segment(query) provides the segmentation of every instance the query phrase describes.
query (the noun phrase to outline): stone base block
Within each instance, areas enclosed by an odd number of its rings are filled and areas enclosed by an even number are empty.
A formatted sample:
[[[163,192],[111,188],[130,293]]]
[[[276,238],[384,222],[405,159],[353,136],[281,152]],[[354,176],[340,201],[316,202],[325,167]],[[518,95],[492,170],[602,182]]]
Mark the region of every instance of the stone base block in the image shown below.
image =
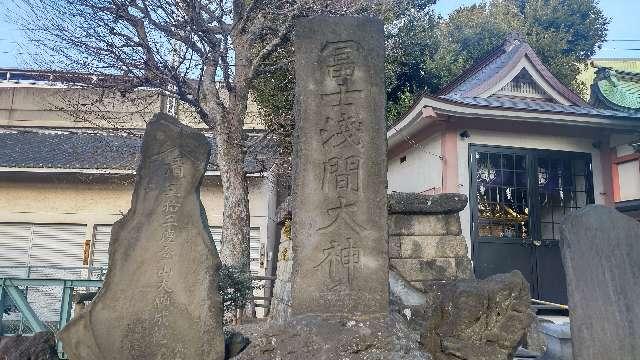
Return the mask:
[[[466,258],[436,258],[432,259],[390,259],[390,266],[397,271],[404,279],[410,282],[416,282],[428,280],[437,281],[437,280],[444,281],[470,277],[470,261]]]
[[[467,256],[467,248],[465,239],[461,236],[389,236],[389,253],[390,258],[414,259],[447,258],[463,257]]]
[[[438,215],[416,215],[394,214],[389,216],[388,222],[389,226],[389,235],[422,235],[433,236],[456,235],[461,235],[461,226],[458,214]]]

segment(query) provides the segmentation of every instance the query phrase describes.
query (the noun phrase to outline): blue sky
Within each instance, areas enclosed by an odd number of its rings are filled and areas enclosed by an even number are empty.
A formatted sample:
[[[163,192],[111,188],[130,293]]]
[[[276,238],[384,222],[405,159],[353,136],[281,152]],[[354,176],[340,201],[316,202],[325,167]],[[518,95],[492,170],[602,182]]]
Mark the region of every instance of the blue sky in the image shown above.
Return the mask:
[[[606,15],[612,19],[609,29],[609,40],[595,57],[601,58],[640,58],[640,26],[638,26],[637,18],[640,13],[640,0],[601,0],[600,5],[604,10]],[[7,16],[12,7],[10,0],[0,0],[0,2],[9,2],[0,9],[0,67],[30,67],[21,53],[27,44],[20,31],[8,21]],[[440,0],[436,6],[437,11],[445,16],[455,9],[463,5],[469,5],[480,1],[474,0]]]
[[[597,58],[640,58],[640,27],[637,20],[640,15],[640,0],[600,0],[600,6],[604,11],[606,16],[610,18],[611,22],[609,26],[608,41],[596,55]],[[463,5],[469,5],[481,2],[477,0],[440,0],[435,7],[440,14],[445,16],[457,8]]]

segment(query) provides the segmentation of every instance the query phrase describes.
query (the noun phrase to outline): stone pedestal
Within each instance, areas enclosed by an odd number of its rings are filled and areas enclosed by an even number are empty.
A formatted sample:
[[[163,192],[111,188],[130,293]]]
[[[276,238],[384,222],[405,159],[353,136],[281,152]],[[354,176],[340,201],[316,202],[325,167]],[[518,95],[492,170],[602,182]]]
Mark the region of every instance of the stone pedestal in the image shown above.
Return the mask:
[[[459,279],[465,279],[472,278],[471,265],[465,240],[461,233],[461,227],[459,213],[467,205],[467,196],[460,194],[423,195],[412,193],[391,193],[389,197],[388,205],[389,211],[389,249],[390,267],[415,287],[428,293],[444,283]]]
[[[423,195],[412,193],[393,193],[388,195],[389,231],[389,250],[390,266],[400,278],[396,282],[401,288],[405,282],[414,288],[425,292],[427,303],[432,304],[437,297],[441,288],[454,280],[471,278],[471,262],[467,254],[466,240],[461,236],[459,213],[467,205],[467,197],[460,194]],[[289,227],[285,224],[291,217],[291,202],[288,198],[278,209],[278,220],[282,230],[277,263],[277,278],[274,289],[270,316],[271,320],[284,321],[290,317],[292,260],[294,255]],[[411,292],[410,288],[398,291]],[[389,285],[395,286],[392,280]],[[439,268],[438,264],[446,264]]]

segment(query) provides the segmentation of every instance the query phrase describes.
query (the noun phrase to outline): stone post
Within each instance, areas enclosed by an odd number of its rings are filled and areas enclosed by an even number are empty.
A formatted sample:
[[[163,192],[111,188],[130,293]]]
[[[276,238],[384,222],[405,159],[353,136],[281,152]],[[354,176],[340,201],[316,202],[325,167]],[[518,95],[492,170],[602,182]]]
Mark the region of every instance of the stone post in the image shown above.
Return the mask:
[[[376,19],[357,17],[315,17],[297,21],[295,36],[296,70],[296,127],[293,163],[293,213],[292,228],[294,260],[292,278],[292,315],[344,315],[352,317],[387,314],[389,307],[386,205],[386,158],[384,72],[384,41],[383,24]]]

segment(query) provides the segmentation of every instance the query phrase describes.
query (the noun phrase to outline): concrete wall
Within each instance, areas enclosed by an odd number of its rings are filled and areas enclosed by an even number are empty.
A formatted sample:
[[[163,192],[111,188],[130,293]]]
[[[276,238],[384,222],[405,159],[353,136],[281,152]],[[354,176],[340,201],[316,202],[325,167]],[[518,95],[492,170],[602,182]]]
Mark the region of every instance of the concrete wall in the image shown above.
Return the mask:
[[[107,92],[95,89],[83,89],[52,86],[0,83],[0,126],[86,127],[125,128],[144,128],[153,115],[163,109],[163,100],[158,92],[150,91],[138,91],[124,97],[116,92]],[[185,123],[194,127],[207,127],[199,119],[193,110],[184,104],[178,102],[176,111],[176,115]],[[263,128],[257,105],[253,100],[249,99],[248,107],[245,122],[245,128],[257,129]]]
[[[124,179],[105,181],[102,177],[99,182],[59,176],[35,177],[28,176],[21,178],[0,178],[0,223],[35,223],[82,224],[87,225],[87,240],[92,238],[94,225],[109,225],[121,218],[129,210],[133,188],[132,179]],[[266,178],[251,177],[249,181],[249,196],[251,220],[251,227],[260,227],[261,242],[265,244],[267,240],[268,224],[270,217],[268,204],[269,188]],[[207,214],[209,226],[222,226],[223,199],[221,187],[217,176],[206,179],[201,189],[201,199]]]
[[[422,141],[405,152],[399,154],[392,158],[388,159],[388,186],[390,191],[405,192],[418,192],[439,193],[442,186],[442,161],[439,157],[441,154],[441,134],[437,133]],[[401,163],[400,159],[406,156],[406,161]]]
[[[640,199],[640,160],[632,160],[634,161],[625,162],[617,165],[619,177],[620,201],[626,201]]]
[[[161,101],[160,96],[153,92],[143,91],[125,97],[112,93],[104,93],[98,90],[78,89],[44,86],[30,86],[20,85],[10,86],[4,83],[0,90],[0,126],[34,126],[57,127],[111,127],[142,128],[154,113],[161,110]]]

